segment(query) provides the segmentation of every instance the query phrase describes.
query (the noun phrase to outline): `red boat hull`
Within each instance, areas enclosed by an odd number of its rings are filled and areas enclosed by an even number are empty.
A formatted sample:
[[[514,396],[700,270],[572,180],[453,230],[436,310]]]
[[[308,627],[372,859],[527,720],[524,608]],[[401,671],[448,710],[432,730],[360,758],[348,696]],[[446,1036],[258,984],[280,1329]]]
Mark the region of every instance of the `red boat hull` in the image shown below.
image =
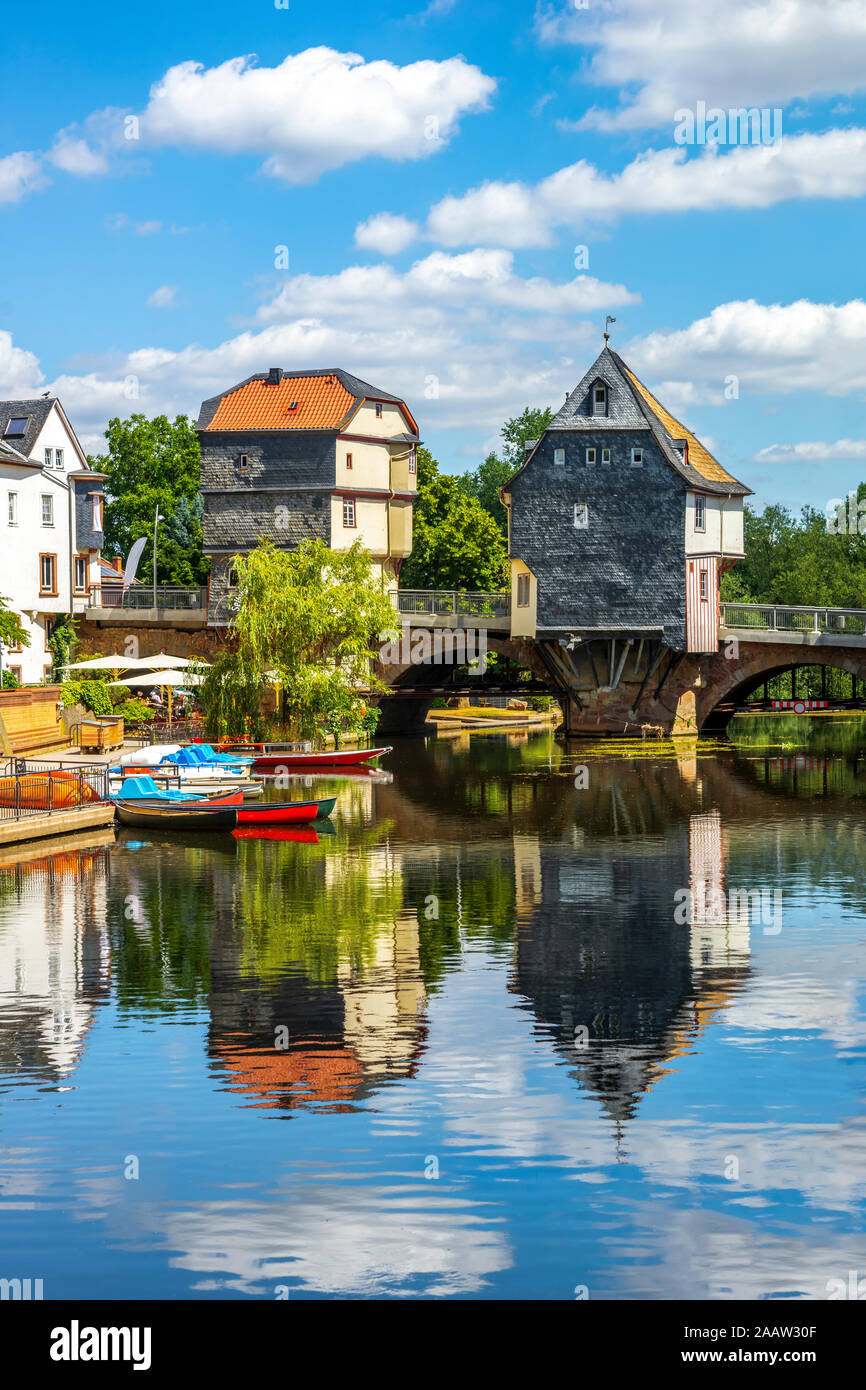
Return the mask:
[[[253,772],[276,772],[284,770],[299,769],[309,770],[359,766],[393,750],[389,748],[361,750],[348,750],[340,752],[304,753],[295,753],[289,752],[256,754],[253,763]]]
[[[320,802],[261,803],[254,805],[242,806],[238,813],[238,826],[274,826],[293,823],[309,823],[317,819],[319,814]]]

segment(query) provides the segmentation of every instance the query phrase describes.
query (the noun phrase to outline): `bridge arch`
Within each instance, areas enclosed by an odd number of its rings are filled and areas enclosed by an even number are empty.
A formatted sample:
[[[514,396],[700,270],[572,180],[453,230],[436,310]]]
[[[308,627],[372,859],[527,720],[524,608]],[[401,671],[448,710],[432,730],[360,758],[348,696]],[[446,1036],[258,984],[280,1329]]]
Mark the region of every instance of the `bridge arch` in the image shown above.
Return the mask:
[[[742,658],[736,662],[727,661],[721,656],[709,659],[706,670],[706,686],[701,701],[702,718],[700,722],[701,731],[705,733],[724,732],[739,707],[770,681],[787,673],[817,668],[839,671],[851,677],[855,683],[850,698],[857,699],[856,684],[866,682],[866,651],[832,646],[816,646],[794,647],[784,644],[756,644],[746,649],[741,645]],[[779,698],[813,699],[822,697],[820,692],[806,692],[801,689],[795,693],[773,696]]]
[[[470,660],[470,646],[458,647],[461,629],[448,630],[455,644],[451,648],[445,640],[443,655],[454,654],[454,661],[416,660],[380,663],[379,674],[389,688],[380,701],[381,717],[378,732],[383,735],[422,732],[434,699],[441,696],[510,695],[521,697],[541,693],[561,700],[562,693],[541,659],[534,644],[487,632],[484,636],[485,650],[501,659],[484,676],[467,678],[458,674],[467,662],[458,660],[462,652]],[[407,647],[401,642],[401,656],[414,651],[431,651],[432,629],[423,626],[406,633]],[[471,649],[471,660],[478,656],[478,644]]]

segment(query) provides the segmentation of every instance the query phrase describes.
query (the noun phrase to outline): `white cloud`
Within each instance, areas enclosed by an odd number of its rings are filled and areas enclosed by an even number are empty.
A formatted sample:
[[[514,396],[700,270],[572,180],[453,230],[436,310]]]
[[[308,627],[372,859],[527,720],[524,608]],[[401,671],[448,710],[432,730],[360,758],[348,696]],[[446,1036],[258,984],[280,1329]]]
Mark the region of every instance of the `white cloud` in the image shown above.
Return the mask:
[[[361,248],[374,250],[386,256],[397,254],[409,245],[417,238],[419,231],[418,224],[402,216],[383,212],[357,225],[355,233],[355,243]]]
[[[82,138],[73,134],[71,130],[66,130],[59,133],[48,156],[51,163],[62,170],[73,175],[86,177],[105,173],[108,169],[108,161],[102,152],[94,149]]]
[[[332,276],[300,275],[292,278],[276,297],[257,312],[257,322],[268,323],[311,315],[331,316],[369,327],[373,305],[377,327],[405,323],[410,315],[423,314],[426,326],[435,320],[443,324],[457,308],[470,317],[489,308],[561,317],[639,301],[639,297],[624,286],[599,281],[583,274],[568,282],[555,283],[539,277],[523,279],[514,273],[513,254],[507,250],[479,248],[456,256],[437,251],[416,262],[403,274],[388,265],[350,267]]]
[[[12,334],[4,330],[0,330],[0,398],[7,399],[26,396],[39,388],[44,390],[44,380],[36,354],[13,346]]]
[[[567,0],[538,6],[535,29],[542,40],[575,43],[592,51],[585,75],[593,84],[615,90],[621,103],[615,109],[595,108],[584,117],[584,124],[603,130],[634,130],[672,125],[675,109],[704,100],[711,106],[783,105],[797,98],[825,97],[862,91],[866,85],[866,5],[856,0],[725,0],[724,4],[702,5],[690,0],[621,0],[580,10]]]
[[[20,151],[0,158],[0,204],[16,202],[28,194],[44,186],[48,181],[43,174],[40,157],[32,152]]]
[[[804,391],[840,396],[866,390],[866,302],[855,299],[839,306],[802,300],[786,305],[765,305],[749,300],[725,303],[682,330],[669,333],[652,333],[623,347],[623,355],[646,380],[665,383],[658,392],[665,401],[678,388],[688,393],[689,400],[723,403],[725,380],[732,375],[738,378],[740,395],[770,393],[786,395]]]
[[[831,443],[822,441],[804,441],[794,444],[775,444],[759,450],[753,457],[753,461],[772,463],[823,462],[842,460],[854,460],[866,458],[866,440],[855,440],[844,438]]]
[[[274,68],[257,67],[250,56],[237,57],[210,69],[190,60],[172,67],[151,89],[149,103],[140,120],[143,143],[180,145],[229,153],[252,153],[266,156],[264,171],[289,183],[309,182],[327,170],[373,155],[399,160],[424,158],[441,149],[457,128],[459,117],[486,108],[496,86],[494,80],[459,56],[441,61],[424,60],[401,67],[385,60],[367,62],[362,56],[318,46],[288,57]]]
[[[426,234],[439,245],[454,246],[478,241],[518,248],[550,244],[555,227],[567,226],[575,232],[628,215],[734,208],[765,208],[789,199],[862,197],[866,190],[866,129],[855,128],[781,138],[775,145],[735,147],[723,154],[715,147],[706,147],[701,155],[689,158],[684,146],[642,153],[619,173],[610,176],[583,160],[560,170],[536,184],[488,182],[460,196],[448,196],[431,209]]]
[[[170,285],[165,285],[156,289],[149,297],[147,301],[149,307],[163,309],[170,309],[176,307],[178,290],[176,286]]]

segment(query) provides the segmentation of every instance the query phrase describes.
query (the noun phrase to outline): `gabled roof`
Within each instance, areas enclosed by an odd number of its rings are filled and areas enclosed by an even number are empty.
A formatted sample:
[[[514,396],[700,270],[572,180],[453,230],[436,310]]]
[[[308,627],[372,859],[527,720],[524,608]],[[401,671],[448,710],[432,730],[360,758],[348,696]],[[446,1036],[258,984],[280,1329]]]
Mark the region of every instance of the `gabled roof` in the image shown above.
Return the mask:
[[[33,453],[42,430],[53,408],[56,407],[68,434],[70,442],[78,456],[83,470],[89,470],[88,461],[59,399],[48,394],[37,398],[0,401],[0,439],[28,458]],[[7,436],[6,431],[10,420],[16,418],[26,418],[27,424],[23,435]]]
[[[606,346],[550,423],[548,430],[554,432],[590,432],[650,429],[667,461],[690,486],[708,493],[741,496],[751,495],[751,490],[728,473],[692,433],[663,407],[617,354]],[[608,410],[606,415],[594,415],[591,408],[591,390],[598,381],[608,387]],[[675,441],[687,444],[687,463],[675,445]],[[533,456],[531,452],[514,478],[527,466]],[[512,478],[504,489],[507,493]]]
[[[198,431],[341,430],[346,426],[365,400],[399,405],[412,431],[417,435],[417,424],[400,398],[367,383],[341,369],[314,369],[295,372],[282,372],[278,384],[269,384],[269,373],[258,373],[203,403],[197,423]]]
[[[39,434],[53,406],[55,397],[41,397],[36,399],[0,400],[0,438],[26,457],[32,452]],[[24,434],[7,437],[6,432],[11,419],[24,417],[27,422]]]

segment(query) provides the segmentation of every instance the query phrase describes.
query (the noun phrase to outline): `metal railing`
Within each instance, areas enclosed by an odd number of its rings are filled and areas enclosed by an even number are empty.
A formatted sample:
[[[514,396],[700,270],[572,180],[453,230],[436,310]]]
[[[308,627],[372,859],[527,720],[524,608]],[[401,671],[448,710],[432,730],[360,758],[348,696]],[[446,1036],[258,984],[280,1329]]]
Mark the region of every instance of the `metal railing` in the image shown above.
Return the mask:
[[[145,586],[124,591],[120,588],[110,587],[91,587],[88,597],[88,607],[133,610],[154,609],[154,592],[152,587]],[[203,610],[207,605],[207,589],[196,587],[184,588],[168,586],[156,586],[156,608],[168,610]]]
[[[448,591],[397,590],[392,592],[391,598],[398,612],[407,615],[473,616],[481,617],[508,617],[511,610],[511,598],[509,593],[491,593]]]
[[[60,762],[49,768],[20,759],[11,759],[0,771],[0,821],[17,820],[25,817],[45,815],[107,802],[109,798],[108,767],[104,765],[88,765]]]
[[[866,636],[866,610],[834,608],[721,603],[721,616],[723,625],[729,628],[764,630],[768,632],[807,632],[855,638]]]

